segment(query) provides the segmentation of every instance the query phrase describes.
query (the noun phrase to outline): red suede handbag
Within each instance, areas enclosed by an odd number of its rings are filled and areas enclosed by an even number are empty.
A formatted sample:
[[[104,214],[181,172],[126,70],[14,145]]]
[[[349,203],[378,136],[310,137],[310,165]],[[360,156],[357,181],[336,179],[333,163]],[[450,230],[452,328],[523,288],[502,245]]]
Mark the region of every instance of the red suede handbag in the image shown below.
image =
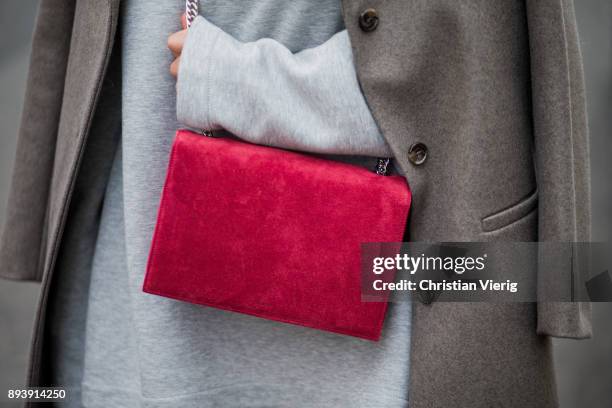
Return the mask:
[[[387,302],[362,302],[360,244],[364,242],[402,242],[410,206],[411,196],[406,180],[399,176],[384,176],[389,159],[378,159],[376,172],[356,166],[271,147],[261,146],[225,138],[208,137],[186,130],[178,130],[173,146],[143,287],[145,292],[188,302],[377,341],[381,334]]]

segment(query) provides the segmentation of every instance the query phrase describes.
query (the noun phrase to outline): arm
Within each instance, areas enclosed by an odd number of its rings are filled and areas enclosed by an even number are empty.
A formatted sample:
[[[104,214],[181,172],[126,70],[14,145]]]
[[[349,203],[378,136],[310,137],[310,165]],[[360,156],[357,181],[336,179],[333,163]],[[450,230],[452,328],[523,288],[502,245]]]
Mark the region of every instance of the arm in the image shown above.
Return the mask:
[[[538,240],[545,242],[590,242],[590,177],[584,82],[573,4],[571,0],[554,1],[550,0],[527,0],[527,12],[531,58],[533,118],[536,172],[539,195],[539,211]],[[565,303],[539,302],[538,307],[538,333],[551,336],[581,338],[591,335],[590,303]],[[556,271],[562,276],[572,276],[572,262],[566,262],[567,270]],[[547,277],[539,277],[539,282]]]
[[[250,43],[240,42],[199,16],[191,27],[182,53],[178,79],[177,113],[179,121],[191,127],[205,129],[224,129],[249,142],[297,150],[321,153],[379,156],[391,156],[390,151],[371,114],[360,89],[354,67],[350,43],[346,31],[342,31],[320,46],[293,54],[284,46],[269,38]]]

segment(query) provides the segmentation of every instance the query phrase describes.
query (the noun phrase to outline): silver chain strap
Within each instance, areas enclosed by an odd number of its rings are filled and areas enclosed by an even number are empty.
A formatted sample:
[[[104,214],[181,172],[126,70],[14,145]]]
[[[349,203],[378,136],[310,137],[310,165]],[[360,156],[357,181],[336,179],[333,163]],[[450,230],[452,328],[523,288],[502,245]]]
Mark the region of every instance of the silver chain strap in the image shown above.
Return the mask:
[[[195,19],[198,15],[199,11],[199,1],[197,0],[186,0],[186,6],[185,10],[187,27],[189,28]]]
[[[390,158],[378,158],[377,161],[377,165],[376,163],[375,170],[376,174],[384,176],[387,175],[388,167],[388,166],[390,162]]]
[[[186,0],[186,5],[185,10],[187,27],[189,28],[199,13],[199,0]],[[378,158],[374,171],[375,170],[376,174],[381,175],[387,175],[388,167],[390,162],[390,158]],[[201,132],[207,136],[214,136],[210,130],[205,130]]]

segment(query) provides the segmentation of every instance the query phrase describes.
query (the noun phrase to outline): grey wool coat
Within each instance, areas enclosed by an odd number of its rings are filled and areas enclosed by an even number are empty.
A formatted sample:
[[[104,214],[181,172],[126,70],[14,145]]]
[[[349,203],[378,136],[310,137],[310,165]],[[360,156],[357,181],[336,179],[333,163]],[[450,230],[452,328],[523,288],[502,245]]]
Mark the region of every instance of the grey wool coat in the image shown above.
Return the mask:
[[[363,92],[378,124],[411,186],[413,203],[408,235],[414,241],[588,241],[590,237],[589,163],[582,66],[572,0],[343,0],[343,15],[353,45],[356,66]],[[120,73],[113,64],[119,0],[42,0],[34,39],[28,85],[6,222],[0,247],[0,273],[6,278],[42,281],[41,297],[33,336],[28,384],[46,385],[45,321],[47,305],[56,262],[64,251],[92,251],[93,243],[79,238],[96,225],[116,141],[112,136],[120,123]],[[413,308],[410,386],[410,407],[557,407],[550,336],[582,338],[590,336],[589,306],[581,303],[525,303],[503,304],[429,302],[421,296]],[[428,152],[426,162],[414,165],[414,144]],[[378,25],[361,15],[368,8],[375,9]]]

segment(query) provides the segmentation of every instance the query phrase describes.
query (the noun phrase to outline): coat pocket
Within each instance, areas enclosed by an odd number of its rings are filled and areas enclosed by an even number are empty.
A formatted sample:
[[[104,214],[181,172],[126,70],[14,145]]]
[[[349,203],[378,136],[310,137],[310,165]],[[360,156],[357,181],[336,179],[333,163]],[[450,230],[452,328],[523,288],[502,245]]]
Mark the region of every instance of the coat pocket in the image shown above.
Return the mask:
[[[496,212],[481,219],[482,230],[485,232],[492,232],[508,226],[522,219],[530,214],[537,209],[538,199],[538,190],[536,188],[527,196],[516,203],[500,211]]]

